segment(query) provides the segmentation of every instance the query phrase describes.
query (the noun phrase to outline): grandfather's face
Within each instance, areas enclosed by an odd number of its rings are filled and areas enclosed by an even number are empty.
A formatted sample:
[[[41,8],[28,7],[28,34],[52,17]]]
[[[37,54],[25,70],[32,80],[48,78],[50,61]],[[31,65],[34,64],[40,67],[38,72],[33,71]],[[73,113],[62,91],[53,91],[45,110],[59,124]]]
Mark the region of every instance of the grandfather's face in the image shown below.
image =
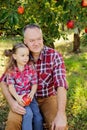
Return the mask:
[[[28,28],[28,30],[27,28],[24,34],[24,42],[29,48],[32,53],[40,53],[43,47],[43,40],[42,31],[40,29],[36,28],[31,28],[33,29]]]

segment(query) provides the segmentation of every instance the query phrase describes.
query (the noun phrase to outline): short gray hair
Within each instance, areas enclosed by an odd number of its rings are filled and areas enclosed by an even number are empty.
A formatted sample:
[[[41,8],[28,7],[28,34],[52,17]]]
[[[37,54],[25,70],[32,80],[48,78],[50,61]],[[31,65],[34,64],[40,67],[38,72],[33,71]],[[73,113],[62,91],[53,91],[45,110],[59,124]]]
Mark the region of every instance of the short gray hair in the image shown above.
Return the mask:
[[[23,35],[27,29],[30,29],[37,28],[41,30],[40,26],[36,24],[30,24],[26,25],[23,29]]]

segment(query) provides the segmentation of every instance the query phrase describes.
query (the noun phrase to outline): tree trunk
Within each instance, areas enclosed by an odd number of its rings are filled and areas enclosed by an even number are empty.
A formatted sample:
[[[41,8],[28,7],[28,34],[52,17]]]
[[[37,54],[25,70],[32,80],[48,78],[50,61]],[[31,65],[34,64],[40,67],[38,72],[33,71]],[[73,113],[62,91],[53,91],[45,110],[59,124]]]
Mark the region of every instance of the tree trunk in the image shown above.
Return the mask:
[[[75,53],[79,53],[80,51],[80,37],[78,33],[74,33],[74,37],[73,48],[73,52]]]

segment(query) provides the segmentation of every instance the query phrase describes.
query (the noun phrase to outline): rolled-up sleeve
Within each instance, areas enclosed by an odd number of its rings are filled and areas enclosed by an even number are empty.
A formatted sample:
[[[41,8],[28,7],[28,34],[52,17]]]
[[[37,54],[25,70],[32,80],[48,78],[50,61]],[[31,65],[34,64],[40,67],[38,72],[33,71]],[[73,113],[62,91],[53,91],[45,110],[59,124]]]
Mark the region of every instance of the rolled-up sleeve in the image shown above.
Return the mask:
[[[1,77],[0,78],[0,82],[6,82],[7,77],[6,73],[3,73]]]
[[[66,78],[66,71],[64,62],[63,57],[59,54],[56,53],[54,57],[54,61],[53,70],[53,75],[54,85],[56,89],[59,87],[66,87],[64,88],[68,89],[68,84]]]

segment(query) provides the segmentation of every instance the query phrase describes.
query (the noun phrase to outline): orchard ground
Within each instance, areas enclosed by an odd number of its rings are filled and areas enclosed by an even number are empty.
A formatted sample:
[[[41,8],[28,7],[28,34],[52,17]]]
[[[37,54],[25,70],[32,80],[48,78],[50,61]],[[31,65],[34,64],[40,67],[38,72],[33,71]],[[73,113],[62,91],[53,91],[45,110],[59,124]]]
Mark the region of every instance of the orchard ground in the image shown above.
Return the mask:
[[[67,110],[66,108],[68,118],[69,130],[87,130],[87,46],[85,47],[81,46],[81,53],[77,54],[72,53],[72,47],[73,35],[70,35],[68,36],[69,40],[64,40],[61,38],[60,40],[56,40],[54,44],[55,44],[55,48],[63,55],[65,62],[67,74],[67,78],[69,85],[69,89],[67,95],[68,100],[67,103]],[[13,38],[15,39],[0,39],[0,76],[1,76],[4,70],[5,66],[4,66],[6,59],[2,54],[3,54],[4,49],[10,48],[16,41],[17,43],[17,39]],[[7,118],[7,116],[9,109],[8,103],[6,101],[0,90],[0,130],[4,130],[4,128]]]

